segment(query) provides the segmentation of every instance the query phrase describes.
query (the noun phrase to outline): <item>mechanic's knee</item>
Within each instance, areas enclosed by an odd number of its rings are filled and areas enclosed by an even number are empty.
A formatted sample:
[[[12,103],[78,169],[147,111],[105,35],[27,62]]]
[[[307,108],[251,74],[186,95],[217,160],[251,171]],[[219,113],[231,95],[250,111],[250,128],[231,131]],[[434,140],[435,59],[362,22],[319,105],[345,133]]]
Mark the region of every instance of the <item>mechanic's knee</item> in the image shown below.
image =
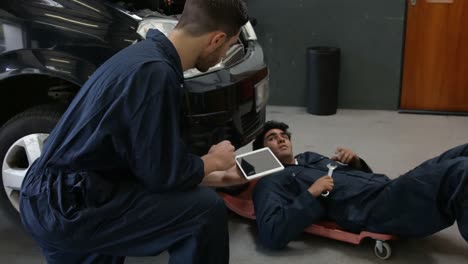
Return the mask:
[[[263,234],[259,233],[258,238],[259,243],[264,247],[271,250],[281,250],[281,249],[285,248],[288,243],[288,242],[278,236]]]
[[[466,242],[468,242],[468,219],[458,219],[457,222],[459,230],[460,233]]]
[[[262,246],[271,250],[280,250],[284,248],[289,242],[287,238],[286,231],[281,232],[280,230],[275,229],[275,228],[271,223],[261,222],[262,223],[257,222],[258,232],[258,241]]]
[[[464,169],[468,168],[468,157],[458,157],[454,159],[456,167],[458,167],[460,169]]]
[[[447,163],[446,164],[446,170],[445,172],[448,177],[453,181],[454,181],[458,184],[463,184],[467,181],[468,175],[467,176],[468,168],[468,157],[457,157],[452,159]]]
[[[203,215],[211,220],[222,221],[227,221],[227,210],[224,203],[223,199],[214,191],[210,188],[200,187],[197,194],[198,204],[204,212],[208,211],[209,213]]]
[[[464,154],[468,153],[468,143],[466,143],[460,146],[463,150],[463,153],[466,153]]]

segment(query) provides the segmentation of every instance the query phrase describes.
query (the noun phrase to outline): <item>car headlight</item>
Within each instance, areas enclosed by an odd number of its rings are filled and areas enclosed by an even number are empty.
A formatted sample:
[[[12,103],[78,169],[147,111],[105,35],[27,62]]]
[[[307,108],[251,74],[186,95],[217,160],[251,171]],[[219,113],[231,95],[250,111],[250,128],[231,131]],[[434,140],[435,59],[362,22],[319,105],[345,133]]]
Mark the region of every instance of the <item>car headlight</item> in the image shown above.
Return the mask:
[[[256,111],[259,112],[266,104],[268,100],[269,94],[269,77],[267,77],[255,85],[255,95]]]
[[[144,38],[146,38],[146,35],[149,29],[157,29],[167,36],[168,36],[170,32],[174,29],[178,22],[177,20],[171,19],[155,18],[146,19],[141,21],[137,30],[137,33]],[[216,65],[210,68],[207,72],[203,73],[195,69],[190,69],[184,72],[184,78],[190,78],[194,77],[211,72],[219,70],[224,68],[224,64],[221,62]]]
[[[148,18],[141,21],[138,27],[137,32],[141,37],[145,39],[149,29],[157,29],[167,36],[174,29],[178,22],[176,19],[160,18]],[[211,72],[213,72],[225,68],[225,64],[223,60],[221,62],[212,67],[206,72],[201,72],[194,68],[188,70],[184,72],[184,78],[191,78]],[[242,31],[247,40],[256,40],[257,38],[254,30],[249,21],[245,26],[242,27]]]
[[[205,74],[219,70],[224,68],[224,64],[225,63],[221,62],[212,67],[207,71],[205,72],[201,72],[194,68],[192,69],[190,69],[184,72],[184,78],[186,79],[194,77]]]
[[[241,29],[243,34],[246,39],[250,41],[251,40],[257,40],[257,36],[253,27],[249,20]]]
[[[146,38],[146,35],[149,29],[157,29],[167,36],[174,29],[177,24],[178,21],[174,19],[151,18],[149,19],[145,19],[140,22],[137,31],[138,34],[144,38]]]

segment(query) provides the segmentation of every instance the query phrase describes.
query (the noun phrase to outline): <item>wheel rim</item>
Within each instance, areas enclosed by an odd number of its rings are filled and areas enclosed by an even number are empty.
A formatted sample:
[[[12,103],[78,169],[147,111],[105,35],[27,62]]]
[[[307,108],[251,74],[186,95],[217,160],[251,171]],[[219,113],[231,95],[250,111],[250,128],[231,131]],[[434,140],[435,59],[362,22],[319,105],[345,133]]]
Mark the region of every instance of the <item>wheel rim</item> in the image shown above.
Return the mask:
[[[374,248],[375,255],[380,259],[385,260],[389,259],[392,253],[391,248],[389,244],[385,242],[381,242],[381,244],[379,247],[379,243],[377,240],[377,243],[375,247]]]
[[[8,150],[3,161],[2,168],[2,177],[4,189],[8,198],[15,209],[19,212],[19,192],[22,183],[27,171],[35,160],[41,155],[44,142],[48,136],[48,134],[37,133],[39,134],[31,134],[23,137],[16,141]]]

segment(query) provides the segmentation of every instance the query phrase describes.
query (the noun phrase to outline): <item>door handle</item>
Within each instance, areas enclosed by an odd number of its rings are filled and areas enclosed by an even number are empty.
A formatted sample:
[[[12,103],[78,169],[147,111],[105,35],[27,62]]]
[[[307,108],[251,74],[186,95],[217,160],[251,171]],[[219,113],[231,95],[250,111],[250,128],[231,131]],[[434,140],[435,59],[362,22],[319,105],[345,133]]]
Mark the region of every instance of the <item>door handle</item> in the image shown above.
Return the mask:
[[[417,0],[411,0],[411,4],[412,6],[416,6],[417,2]]]

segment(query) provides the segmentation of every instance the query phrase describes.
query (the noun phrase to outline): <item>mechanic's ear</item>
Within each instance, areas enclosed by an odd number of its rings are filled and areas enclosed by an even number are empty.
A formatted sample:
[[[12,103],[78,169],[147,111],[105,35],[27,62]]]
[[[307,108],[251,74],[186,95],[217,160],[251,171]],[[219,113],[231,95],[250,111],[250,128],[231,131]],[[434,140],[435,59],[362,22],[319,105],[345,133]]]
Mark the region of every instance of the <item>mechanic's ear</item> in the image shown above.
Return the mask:
[[[209,47],[209,52],[213,52],[214,51],[220,47],[227,41],[227,37],[226,33],[219,31],[218,32],[214,32],[210,40]]]

